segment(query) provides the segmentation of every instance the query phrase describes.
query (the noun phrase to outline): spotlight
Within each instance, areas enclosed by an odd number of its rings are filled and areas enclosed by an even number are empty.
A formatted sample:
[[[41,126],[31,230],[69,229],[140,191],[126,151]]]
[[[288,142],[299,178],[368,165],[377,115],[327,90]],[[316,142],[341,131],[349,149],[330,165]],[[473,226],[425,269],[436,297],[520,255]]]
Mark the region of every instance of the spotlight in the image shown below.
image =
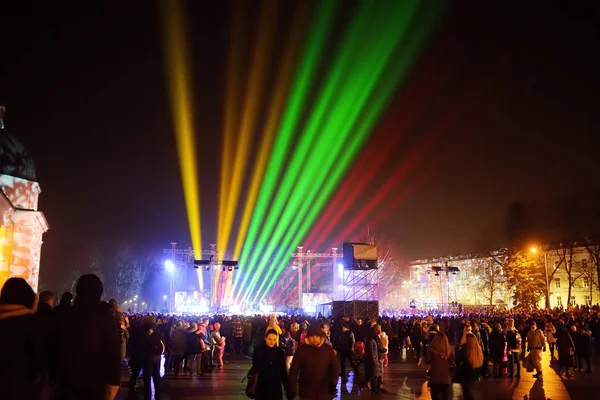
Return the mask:
[[[168,272],[173,272],[174,268],[174,265],[172,261],[170,260],[166,260],[164,264],[165,264],[165,268],[166,268]]]
[[[233,271],[233,267],[229,266],[228,269],[229,272],[232,272]]]

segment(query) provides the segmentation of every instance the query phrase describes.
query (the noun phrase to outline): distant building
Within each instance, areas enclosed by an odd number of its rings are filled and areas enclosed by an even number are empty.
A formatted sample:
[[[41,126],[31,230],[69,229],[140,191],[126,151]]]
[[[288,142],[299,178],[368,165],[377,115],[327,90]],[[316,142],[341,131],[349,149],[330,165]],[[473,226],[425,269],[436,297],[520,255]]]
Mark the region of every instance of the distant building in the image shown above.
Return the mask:
[[[38,290],[39,271],[42,239],[42,235],[50,228],[42,212],[38,211],[38,198],[41,191],[40,186],[36,180],[34,164],[21,143],[14,137],[5,131],[2,121],[3,107],[0,107],[0,288],[9,277],[21,277],[28,281],[34,290]]]
[[[416,300],[417,307],[421,309],[431,309],[444,310],[456,308],[458,304],[473,306],[478,305],[491,305],[505,307],[510,306],[510,294],[505,285],[498,283],[491,285],[485,281],[482,276],[487,271],[493,270],[497,275],[498,282],[504,273],[496,264],[493,257],[502,257],[502,253],[498,251],[493,253],[454,256],[425,260],[417,260],[409,263],[410,273],[410,279],[405,285],[409,293],[407,295]],[[487,281],[488,282],[494,281],[494,278]]]
[[[600,303],[600,292],[598,289],[596,272],[594,263],[588,251],[585,246],[575,245],[567,248],[556,246],[548,247],[544,251],[549,280],[550,308],[559,307],[567,308],[568,303],[573,306],[592,305]],[[567,269],[571,269],[573,282],[571,290],[571,295],[569,299],[569,281]]]
[[[507,250],[501,249],[490,253],[444,257],[426,260],[416,260],[409,263],[410,279],[402,285],[406,297],[414,298],[419,309],[446,310],[451,309],[457,305],[476,306],[512,307],[512,290],[506,286],[502,260],[506,257]],[[568,247],[560,245],[545,246],[539,250],[540,262],[545,264],[549,286],[550,308],[562,307],[600,304],[600,291],[597,284],[597,276],[594,263],[586,247],[576,244]],[[569,298],[569,280],[567,270],[571,271],[572,285]],[[545,308],[545,296],[540,299],[539,308]]]

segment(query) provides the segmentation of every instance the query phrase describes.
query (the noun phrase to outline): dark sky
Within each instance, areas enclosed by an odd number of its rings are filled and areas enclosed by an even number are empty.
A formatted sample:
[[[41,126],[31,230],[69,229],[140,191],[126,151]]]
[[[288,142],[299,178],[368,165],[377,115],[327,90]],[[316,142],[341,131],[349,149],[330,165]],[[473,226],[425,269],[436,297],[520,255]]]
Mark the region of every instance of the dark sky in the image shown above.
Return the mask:
[[[456,124],[439,137],[417,170],[432,170],[374,230],[394,240],[407,258],[439,255],[471,250],[482,236],[502,241],[502,221],[510,201],[547,204],[568,193],[588,194],[598,187],[600,128],[598,119],[600,84],[598,7],[584,2],[467,2],[449,2],[407,84],[412,81],[435,82],[422,90],[428,104],[421,118],[426,126],[456,114]],[[0,102],[7,106],[6,126],[22,140],[35,161],[42,192],[39,205],[52,226],[44,239],[42,266],[60,271],[86,259],[94,249],[128,243],[159,251],[172,240],[187,243],[188,231],[163,68],[158,6],[155,2],[108,2],[94,7],[83,1],[76,7],[44,2],[34,7],[17,2],[2,2],[0,9]],[[214,236],[219,161],[213,149],[219,146],[231,4],[227,2],[195,2],[190,12],[196,121],[198,126],[204,243],[212,243]],[[388,175],[426,134],[427,128],[409,130],[402,145],[354,207],[357,211]],[[405,128],[395,117],[412,100],[400,90],[373,138],[397,134]],[[462,95],[473,90],[478,94],[461,102]],[[390,202],[401,192],[399,187],[383,202]],[[282,20],[289,18],[289,10],[282,10]]]

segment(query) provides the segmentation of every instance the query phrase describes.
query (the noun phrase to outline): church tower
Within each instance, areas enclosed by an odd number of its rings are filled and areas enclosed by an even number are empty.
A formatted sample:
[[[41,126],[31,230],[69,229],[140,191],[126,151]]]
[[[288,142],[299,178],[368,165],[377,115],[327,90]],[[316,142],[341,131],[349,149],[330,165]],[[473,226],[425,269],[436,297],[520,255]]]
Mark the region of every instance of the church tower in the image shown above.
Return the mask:
[[[42,212],[38,211],[38,198],[41,191],[40,185],[36,180],[34,163],[22,144],[5,129],[3,118],[6,108],[0,105],[0,288],[9,277],[23,277],[36,292],[38,287],[42,235],[50,228]]]

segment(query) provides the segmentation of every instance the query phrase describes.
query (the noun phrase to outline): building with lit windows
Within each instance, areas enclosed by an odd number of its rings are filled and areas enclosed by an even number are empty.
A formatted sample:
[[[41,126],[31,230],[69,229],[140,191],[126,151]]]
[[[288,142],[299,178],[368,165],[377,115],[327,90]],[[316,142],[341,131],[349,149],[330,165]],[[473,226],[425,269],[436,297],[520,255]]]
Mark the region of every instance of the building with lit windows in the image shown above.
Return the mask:
[[[501,307],[510,307],[510,294],[504,284],[494,282],[500,281],[504,273],[498,262],[500,258],[505,257],[505,251],[497,251],[492,253],[454,256],[425,260],[417,260],[409,263],[410,278],[407,284],[408,296],[415,300],[417,307],[421,309],[446,310],[456,308],[458,304],[473,306],[478,305],[493,305]],[[485,276],[492,277],[485,280]]]
[[[596,246],[592,245],[589,249],[584,246],[575,245],[566,247],[556,246],[548,246],[542,252],[545,262],[548,274],[550,301],[550,308],[561,307],[567,308],[569,304],[573,306],[592,305],[600,303],[600,292],[598,289],[596,267],[590,252],[593,252]],[[569,297],[569,270],[571,273],[571,292]]]
[[[512,307],[512,292],[505,282],[505,272],[503,267],[509,250],[502,249],[488,253],[443,257],[434,259],[413,261],[409,263],[410,278],[403,286],[403,291],[407,297],[414,299],[419,309],[442,310],[453,310],[458,303],[467,306],[479,306]],[[572,306],[595,305],[600,303],[600,294],[593,254],[600,254],[597,244],[587,247],[580,245],[562,246],[561,244],[530,249],[539,258],[539,262],[547,268],[543,279],[548,279],[550,308]],[[545,296],[541,296],[539,307],[545,308]],[[571,281],[571,288],[569,296],[569,281]]]

